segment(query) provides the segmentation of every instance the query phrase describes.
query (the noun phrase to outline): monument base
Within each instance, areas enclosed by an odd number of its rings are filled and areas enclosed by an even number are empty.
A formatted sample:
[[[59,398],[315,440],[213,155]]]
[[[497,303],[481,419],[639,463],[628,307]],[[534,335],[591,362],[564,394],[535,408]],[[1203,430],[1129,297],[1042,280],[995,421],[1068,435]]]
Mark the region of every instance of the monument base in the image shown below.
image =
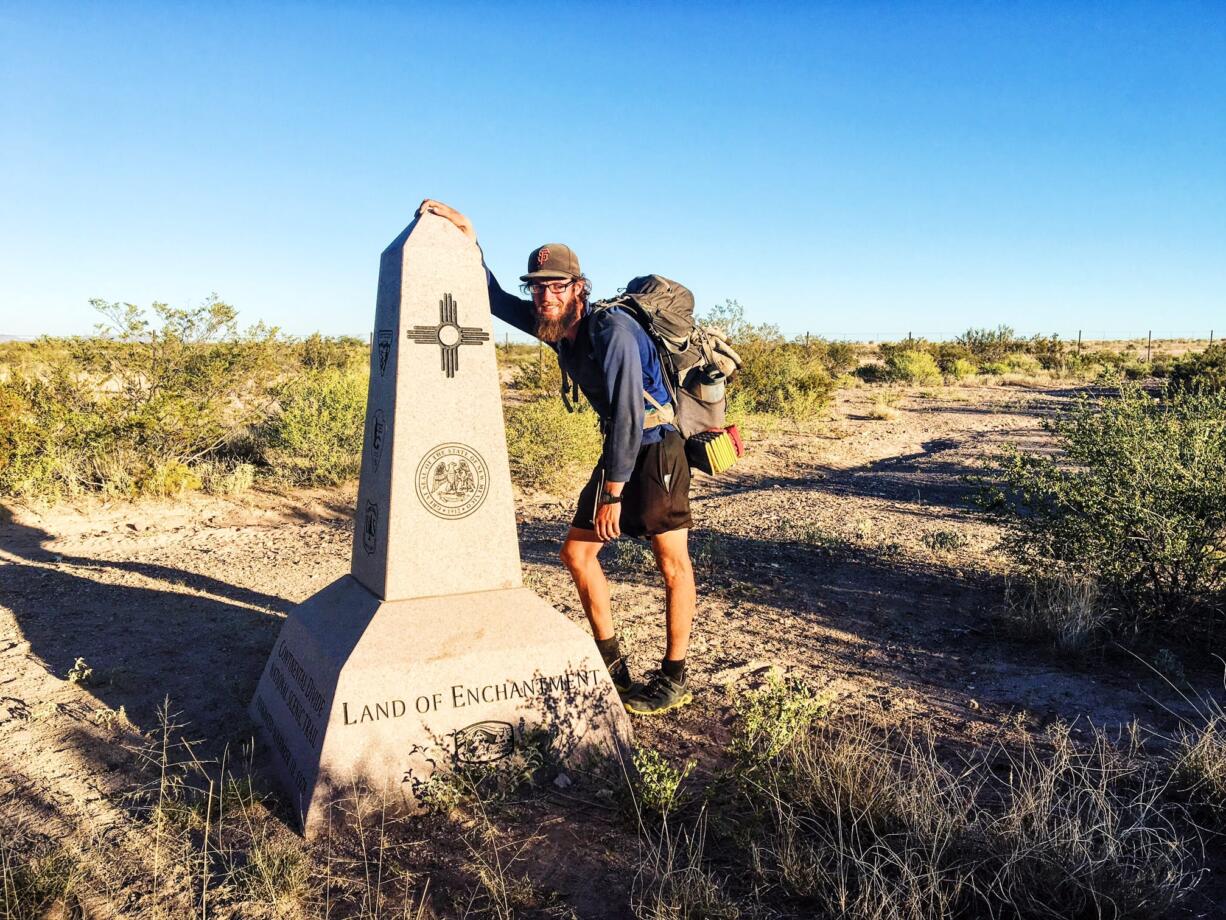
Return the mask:
[[[318,830],[331,801],[360,789],[384,795],[410,809],[420,808],[416,790],[436,769],[500,761],[524,745],[526,733],[547,732],[556,755],[563,760],[625,754],[631,737],[629,721],[591,637],[527,588],[389,601],[382,601],[348,574],[291,610],[261,677],[250,711],[270,747],[273,767],[299,815],[308,837]]]

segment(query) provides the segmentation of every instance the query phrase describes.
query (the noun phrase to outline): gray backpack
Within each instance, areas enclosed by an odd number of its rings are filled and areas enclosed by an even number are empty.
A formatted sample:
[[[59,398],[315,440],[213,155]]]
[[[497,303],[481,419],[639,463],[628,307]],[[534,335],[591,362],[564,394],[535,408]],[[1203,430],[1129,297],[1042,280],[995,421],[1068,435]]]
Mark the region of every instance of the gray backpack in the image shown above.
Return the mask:
[[[725,383],[743,363],[719,329],[697,325],[694,319],[694,298],[692,292],[681,284],[659,275],[635,277],[619,296],[591,304],[591,312],[620,307],[637,320],[657,346],[673,405],[661,407],[644,391],[645,398],[656,407],[648,413],[647,425],[673,423],[686,439],[699,432],[725,427]],[[568,390],[568,381],[564,376],[562,386],[564,400]]]

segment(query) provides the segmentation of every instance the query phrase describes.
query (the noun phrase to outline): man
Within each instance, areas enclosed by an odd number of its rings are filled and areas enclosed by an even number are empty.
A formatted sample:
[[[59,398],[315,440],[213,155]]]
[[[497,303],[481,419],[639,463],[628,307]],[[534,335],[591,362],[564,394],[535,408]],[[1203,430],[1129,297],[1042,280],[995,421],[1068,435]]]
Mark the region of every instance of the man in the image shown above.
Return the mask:
[[[642,715],[661,714],[692,702],[685,663],[697,595],[689,551],[689,467],[682,437],[672,425],[670,399],[655,344],[635,319],[620,309],[589,311],[590,284],[573,252],[563,244],[546,244],[530,253],[527,273],[520,277],[530,302],[504,292],[487,267],[487,280],[492,314],[541,340],[554,349],[562,372],[578,385],[601,419],[603,446],[601,459],[579,497],[578,506],[561,551],[561,559],[571,573],[601,655],[629,712]],[[624,535],[650,538],[656,562],[666,584],[666,651],[659,670],[644,685],[633,682],[614,629],[608,584],[597,557],[603,544]],[[426,199],[418,210],[446,218],[476,243],[476,232],[468,218],[438,201]]]

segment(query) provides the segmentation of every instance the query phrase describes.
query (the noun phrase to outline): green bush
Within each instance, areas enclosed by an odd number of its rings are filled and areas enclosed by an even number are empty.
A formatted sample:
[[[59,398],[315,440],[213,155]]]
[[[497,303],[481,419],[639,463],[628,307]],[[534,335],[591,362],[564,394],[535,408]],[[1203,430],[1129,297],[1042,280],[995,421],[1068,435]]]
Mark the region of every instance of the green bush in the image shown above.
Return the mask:
[[[359,339],[349,336],[327,337],[315,332],[297,345],[301,366],[311,369],[356,369],[369,359],[369,347]]]
[[[180,309],[157,303],[151,307],[157,326],[136,305],[91,301],[106,319],[95,338],[42,339],[23,350],[19,361],[8,367],[0,401],[4,435],[0,435],[0,492],[54,498],[89,491],[123,495],[172,494],[200,486],[191,466],[225,451],[229,441],[267,412],[271,383],[277,372],[280,344],[275,331],[259,326],[240,334],[233,308],[212,297],[196,308]]]
[[[524,361],[514,368],[512,376],[512,387],[516,390],[538,395],[548,395],[560,399],[561,374],[557,359],[551,351],[541,350],[529,360]]]
[[[951,363],[946,373],[954,380],[961,380],[974,375],[979,371],[974,362],[964,358],[956,358]]]
[[[960,361],[973,366],[972,354],[968,348],[957,343],[940,343],[932,348],[932,353],[942,373],[951,376],[955,364]]]
[[[1010,372],[1031,375],[1038,373],[1041,368],[1040,362],[1035,358],[1027,354],[1020,352],[1015,352],[1008,355],[1004,361]]]
[[[523,488],[554,492],[578,486],[599,459],[602,443],[595,413],[589,410],[568,413],[559,398],[547,397],[521,404],[505,406],[507,442],[511,470],[514,480]]]
[[[829,341],[819,338],[808,342],[806,346],[810,354],[816,358],[828,374],[833,378],[849,373],[855,369],[859,362],[859,349],[857,345],[844,341]]]
[[[890,379],[897,382],[916,384],[927,384],[940,383],[942,379],[940,370],[934,357],[926,351],[914,350],[903,350],[890,353],[886,360],[887,373]]]
[[[980,367],[980,373],[992,376],[1001,376],[1010,372],[1009,365],[1003,361],[992,361],[984,363]]]
[[[1005,547],[1038,578],[1058,569],[1099,582],[1109,606],[1119,611],[1118,624],[1134,628],[1193,618],[1216,621],[1226,610],[1226,464],[1226,392],[1204,393],[1175,392],[1168,399],[1155,399],[1133,384],[1123,384],[1118,397],[1094,401],[1087,398],[1067,417],[1047,423],[1065,455],[1055,458],[1010,451],[1003,464],[1004,477],[1011,490],[1011,502],[999,495],[1003,507],[1015,513]]]
[[[282,385],[276,393],[281,412],[271,416],[256,432],[256,440],[265,461],[277,477],[297,485],[325,485],[338,483],[356,476],[360,468],[368,380],[366,372],[326,367],[319,370],[307,370]]]
[[[971,328],[956,339],[956,343],[966,348],[970,355],[982,362],[989,362],[1003,359],[1005,355],[1018,349],[1023,342],[1016,337],[1013,329],[1005,325],[1000,325],[994,329],[980,328]]]
[[[728,387],[729,408],[734,413],[764,413],[799,420],[810,419],[819,414],[830,402],[835,384],[818,357],[808,353],[803,345],[752,339],[735,343],[744,363]]]
[[[636,748],[633,753],[634,779],[632,789],[639,811],[654,817],[665,818],[682,803],[681,786],[696,764],[691,760],[681,768],[674,767],[660,752],[647,748]]]
[[[1175,361],[1170,371],[1170,384],[1172,388],[1189,391],[1200,390],[1221,392],[1226,389],[1226,345],[1216,344],[1202,352],[1188,354]]]

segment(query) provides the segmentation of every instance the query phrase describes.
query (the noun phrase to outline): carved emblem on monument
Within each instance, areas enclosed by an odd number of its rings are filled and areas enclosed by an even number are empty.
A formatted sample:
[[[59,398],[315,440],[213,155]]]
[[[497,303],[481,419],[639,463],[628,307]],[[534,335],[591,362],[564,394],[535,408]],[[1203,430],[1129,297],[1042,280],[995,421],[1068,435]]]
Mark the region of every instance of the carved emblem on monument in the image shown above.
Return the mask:
[[[485,461],[475,450],[463,444],[451,443],[437,446],[425,455],[417,468],[416,483],[417,493],[424,506],[433,514],[443,519],[459,519],[473,513],[484,502],[488,489],[488,471]]]
[[[379,373],[381,379],[384,375],[388,364],[393,336],[392,330],[379,330],[377,334],[377,348]]]
[[[441,349],[441,365],[448,378],[453,378],[458,367],[458,354],[460,345],[477,345],[489,340],[490,334],[477,327],[459,326],[457,306],[451,294],[447,293],[440,302],[440,323],[436,326],[414,326],[407,334],[408,338],[418,344],[438,344]]]
[[[372,501],[367,501],[363,522],[363,533],[362,542],[364,550],[369,554],[373,554],[377,547],[378,515],[378,505]]]
[[[377,472],[380,462],[382,449],[386,434],[386,425],[384,411],[376,410],[371,427],[371,448],[372,468]]]
[[[501,721],[482,721],[458,730],[455,734],[456,758],[461,763],[473,764],[488,763],[503,759],[513,753],[515,744],[513,726],[509,723]]]

